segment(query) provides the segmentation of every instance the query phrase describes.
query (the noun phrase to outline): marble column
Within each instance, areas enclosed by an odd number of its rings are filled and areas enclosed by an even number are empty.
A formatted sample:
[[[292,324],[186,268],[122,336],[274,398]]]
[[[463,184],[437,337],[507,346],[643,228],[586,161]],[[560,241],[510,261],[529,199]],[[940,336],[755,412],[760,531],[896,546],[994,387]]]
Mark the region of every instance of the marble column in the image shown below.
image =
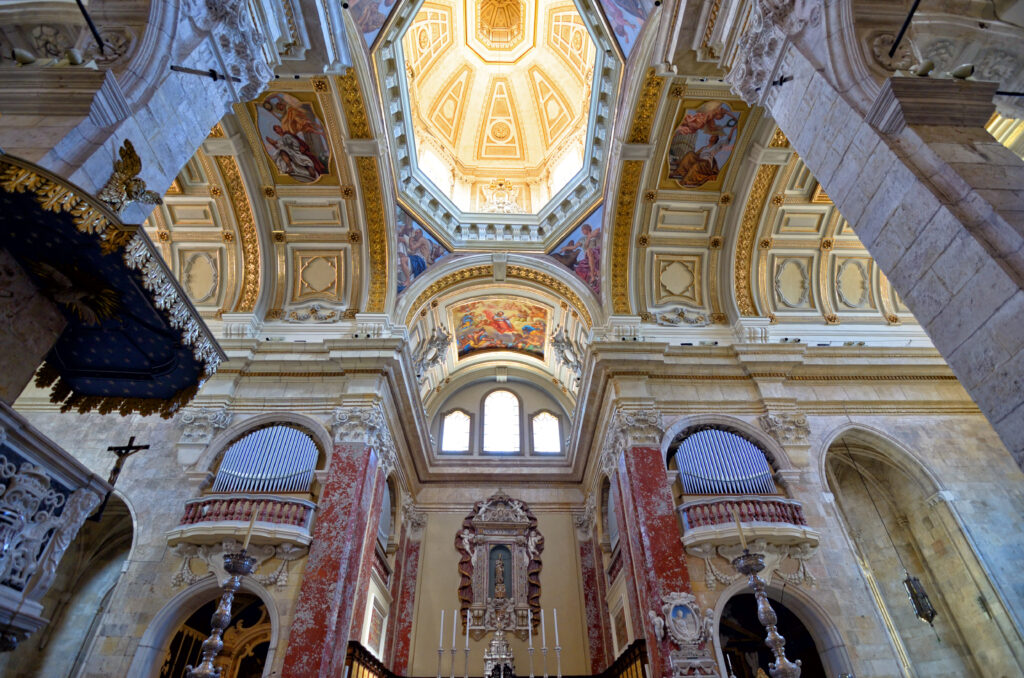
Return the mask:
[[[369,516],[373,519],[367,523],[363,540],[364,544],[358,578],[358,585],[352,607],[352,616],[353,622],[350,629],[350,640],[361,641],[363,626],[366,610],[371,573],[376,556],[377,532],[381,515],[384,494],[387,490],[386,478],[382,473],[378,473],[370,506]]]
[[[864,244],[1018,462],[1024,468],[1024,188],[1024,163],[982,129],[994,110],[992,99],[997,84],[937,78],[895,77],[866,85],[849,74],[864,72],[863,64],[844,64],[838,50],[828,70],[819,66],[815,45],[855,39],[832,14],[832,9],[817,2],[773,3],[771,13],[755,3],[761,31],[750,31],[740,39],[738,56],[728,79],[748,102],[765,105],[794,148]]]
[[[599,544],[593,527],[594,523],[593,511],[582,521],[577,521],[577,539],[581,568],[581,580],[583,589],[590,660],[590,672],[595,675],[607,668],[613,660],[609,610],[607,604],[607,584]]]
[[[409,673],[413,616],[421,548],[421,542],[425,518],[422,512],[409,502],[403,502],[402,517],[402,529],[391,590],[392,602],[384,655],[385,660],[393,672],[401,677]]]
[[[311,547],[291,629],[282,674],[286,678],[323,678],[340,675],[343,671],[355,597],[361,584],[358,577],[367,528],[371,521],[371,512],[378,459],[372,448],[361,443],[341,443],[335,445],[327,480],[318,506]]]
[[[620,540],[626,538],[639,607],[635,612],[634,622],[643,628],[643,634],[647,641],[652,676],[671,676],[668,642],[659,643],[648,617],[649,610],[660,614],[663,596],[672,592],[691,592],[685,556],[680,539],[681,535],[674,509],[673,497],[666,481],[666,466],[660,448],[633,446],[620,455],[617,464],[617,485],[621,509]]]

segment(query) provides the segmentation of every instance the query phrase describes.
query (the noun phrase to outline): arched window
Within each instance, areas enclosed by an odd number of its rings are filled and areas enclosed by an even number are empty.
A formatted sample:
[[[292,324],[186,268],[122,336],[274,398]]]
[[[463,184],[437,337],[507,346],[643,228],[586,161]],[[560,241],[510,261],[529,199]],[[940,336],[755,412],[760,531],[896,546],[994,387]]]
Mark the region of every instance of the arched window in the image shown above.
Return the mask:
[[[761,449],[751,442],[733,433],[719,429],[705,429],[686,437],[677,447],[673,458],[680,473],[680,479],[684,494],[710,495],[725,494],[774,494],[778,492],[773,479],[773,470]]]
[[[560,423],[558,417],[549,412],[540,412],[532,418],[533,452],[540,454],[556,454],[562,451],[560,431]]]
[[[393,509],[394,503],[393,499],[394,491],[394,487],[390,478],[387,482],[383,497],[380,519],[378,526],[378,540],[382,547],[386,548],[391,534],[393,519]]]
[[[484,453],[518,453],[520,449],[520,427],[519,404],[518,398],[511,391],[499,390],[488,395],[484,402],[484,418],[483,449]]]
[[[226,452],[216,474],[213,492],[257,492],[261,493],[308,492],[317,461],[318,448],[310,436],[292,427],[284,425],[275,425],[253,431],[234,443]]]
[[[449,453],[463,453],[469,451],[470,437],[470,417],[465,411],[455,410],[445,416],[442,425],[442,442],[441,451]]]

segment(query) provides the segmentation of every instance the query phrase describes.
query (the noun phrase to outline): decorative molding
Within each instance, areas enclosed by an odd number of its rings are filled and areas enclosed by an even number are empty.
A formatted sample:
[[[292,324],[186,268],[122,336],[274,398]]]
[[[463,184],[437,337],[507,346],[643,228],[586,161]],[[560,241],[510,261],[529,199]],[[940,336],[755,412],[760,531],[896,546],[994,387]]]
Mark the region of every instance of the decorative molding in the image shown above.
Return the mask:
[[[199,29],[210,33],[218,54],[223,61],[227,74],[242,80],[237,86],[231,79],[226,81],[237,101],[250,101],[265,89],[273,74],[264,57],[266,38],[253,26],[253,18],[248,9],[248,3],[241,0],[185,0],[181,12]]]
[[[617,408],[613,411],[606,429],[601,459],[602,472],[611,478],[616,468],[616,462],[619,452],[635,446],[643,446],[660,447],[664,429],[661,412],[653,409],[638,411],[630,411]]]
[[[765,569],[760,575],[767,583],[776,574],[788,584],[814,586],[815,580],[806,567],[806,562],[814,555],[817,547],[808,542],[796,544],[774,544],[762,539],[756,539],[747,543],[751,552],[765,554]],[[706,542],[686,549],[687,554],[703,560],[705,567],[705,585],[708,590],[714,591],[718,583],[727,586],[743,577],[730,567],[726,570],[719,569],[714,563],[716,555],[730,563],[743,552],[743,547],[738,543],[717,546],[711,543]],[[797,561],[797,569],[792,573],[781,572],[781,566],[787,558]]]
[[[413,541],[420,541],[426,524],[426,516],[423,510],[416,505],[409,493],[403,491],[401,495],[401,499],[402,521],[409,539]]]
[[[577,539],[580,541],[586,541],[592,538],[597,516],[597,499],[595,493],[588,492],[582,511],[573,514],[573,521],[576,532]]]
[[[656,75],[656,69],[652,66],[648,70],[639,95],[629,137],[629,143],[642,144],[648,144],[665,79],[664,77]]]
[[[261,267],[260,246],[252,206],[243,181],[237,161],[234,157],[224,155],[215,158],[224,181],[240,235],[243,262],[241,288],[234,312],[252,312],[256,305],[260,291]]]
[[[616,208],[611,256],[612,274],[611,288],[613,313],[627,315],[631,314],[631,306],[629,298],[629,265],[630,249],[638,191],[643,171],[643,160],[629,160],[622,163],[621,177]]]
[[[224,570],[224,555],[241,551],[241,544],[233,539],[227,539],[220,543],[205,545],[186,543],[178,544],[171,549],[172,553],[182,559],[182,565],[172,578],[171,583],[174,587],[189,586],[208,576],[213,575],[221,585],[232,576]],[[250,544],[246,551],[247,555],[257,560],[252,578],[258,583],[265,586],[273,584],[281,591],[288,586],[289,574],[288,563],[304,557],[308,553],[308,548],[286,543],[277,545],[258,545]],[[263,564],[275,558],[282,562],[274,572],[262,575],[254,574]],[[203,575],[196,575],[191,567],[192,560],[198,560],[206,564],[208,572]]]
[[[397,467],[397,459],[394,442],[387,425],[383,408],[378,402],[368,406],[342,407],[336,408],[332,414],[330,424],[333,439],[335,443],[353,443],[362,444],[372,448],[378,455],[381,470],[385,478]]]
[[[908,70],[915,64],[915,58],[912,46],[912,42],[909,38],[904,40],[893,56],[889,55],[890,50],[897,37],[891,32],[883,31],[871,35],[865,38],[875,63],[882,68],[888,71]]]
[[[369,139],[373,138],[360,85],[354,68],[349,68],[345,73],[337,78],[343,109],[348,128],[349,138],[354,139]]]
[[[762,429],[783,445],[792,443],[801,444],[806,443],[810,434],[809,422],[804,414],[774,413],[768,413],[761,416],[758,420]]]
[[[738,236],[734,272],[735,297],[741,316],[756,317],[757,315],[750,278],[754,247],[758,227],[761,221],[761,216],[767,204],[768,195],[778,173],[779,165],[760,165],[755,175],[741,221],[740,232]]]
[[[387,245],[388,239],[383,198],[376,157],[355,157],[360,185],[362,190],[369,250],[369,287],[365,313],[383,313],[387,292]]]
[[[202,444],[209,443],[218,430],[225,429],[230,423],[234,415],[226,406],[218,409],[210,408],[195,408],[191,407],[181,410],[178,418],[183,430],[179,443]]]
[[[492,264],[486,264],[458,269],[435,281],[422,292],[417,297],[411,306],[406,318],[406,326],[411,325],[414,319],[417,310],[421,308],[428,300],[449,288],[466,281],[493,277],[493,268]]]
[[[575,292],[566,284],[552,275],[527,266],[509,265],[506,269],[506,277],[530,281],[543,285],[565,298],[573,305],[580,314],[589,330],[592,325],[592,319],[586,306]]]
[[[671,651],[669,657],[673,678],[680,678],[687,676],[718,676],[717,665],[713,657],[714,621],[714,611],[710,608],[702,612],[693,594],[685,592],[671,592],[662,596],[662,616],[658,616],[654,611],[648,611],[648,616],[654,625],[656,634],[660,640],[666,635],[678,649]]]

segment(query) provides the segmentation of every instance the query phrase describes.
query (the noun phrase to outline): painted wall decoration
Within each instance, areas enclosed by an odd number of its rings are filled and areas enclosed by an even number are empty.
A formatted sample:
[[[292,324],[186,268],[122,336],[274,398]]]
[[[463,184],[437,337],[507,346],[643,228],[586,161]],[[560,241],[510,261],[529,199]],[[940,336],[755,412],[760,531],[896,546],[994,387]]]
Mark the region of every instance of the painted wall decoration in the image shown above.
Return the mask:
[[[256,106],[257,128],[264,147],[274,167],[279,174],[300,183],[313,183],[330,174],[330,149],[323,122],[317,111],[318,106],[312,93],[296,93],[274,92],[266,95]]]
[[[543,359],[550,309],[534,303],[510,298],[502,299],[491,298],[466,302],[452,306],[450,311],[455,329],[459,359],[480,351],[491,350],[512,350]]]
[[[747,111],[746,107],[737,102],[712,101],[684,102],[680,118],[672,135],[663,172],[662,186],[666,188],[677,188],[720,190],[726,167],[736,143]]]
[[[349,11],[356,25],[366,41],[367,46],[372,45],[395,4],[397,0],[358,0],[350,4]]]
[[[397,285],[397,292],[401,293],[418,277],[434,264],[448,256],[450,252],[417,223],[412,216],[399,207],[396,217],[397,227],[397,256],[398,260]]]
[[[578,227],[561,241],[549,255],[571,270],[584,281],[599,299],[601,298],[601,248],[603,207],[599,207]]]
[[[601,0],[601,5],[613,31],[625,56],[628,57],[650,12],[654,0]]]

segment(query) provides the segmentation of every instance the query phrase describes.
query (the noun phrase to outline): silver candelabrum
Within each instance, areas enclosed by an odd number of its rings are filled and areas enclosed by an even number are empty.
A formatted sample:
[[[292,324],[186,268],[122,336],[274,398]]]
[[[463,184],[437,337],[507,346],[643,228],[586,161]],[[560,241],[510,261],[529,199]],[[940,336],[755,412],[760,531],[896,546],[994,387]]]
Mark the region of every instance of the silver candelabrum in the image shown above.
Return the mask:
[[[775,655],[775,662],[769,665],[770,678],[799,678],[801,674],[801,664],[799,660],[794,663],[785,656],[785,639],[777,630],[777,616],[769,601],[765,591],[766,583],[757,575],[765,566],[763,554],[752,553],[745,547],[743,553],[732,561],[734,568],[741,574],[748,576],[748,584],[753,591],[757,602],[759,622],[766,628],[767,634],[765,642]]]
[[[225,570],[230,576],[223,586],[223,592],[218,606],[211,618],[212,633],[201,645],[201,663],[195,669],[190,665],[186,667],[186,678],[220,678],[221,668],[213,665],[214,660],[223,648],[222,635],[230,624],[233,599],[241,584],[242,578],[253,573],[257,564],[256,559],[247,555],[246,550],[224,554],[224,562]]]

